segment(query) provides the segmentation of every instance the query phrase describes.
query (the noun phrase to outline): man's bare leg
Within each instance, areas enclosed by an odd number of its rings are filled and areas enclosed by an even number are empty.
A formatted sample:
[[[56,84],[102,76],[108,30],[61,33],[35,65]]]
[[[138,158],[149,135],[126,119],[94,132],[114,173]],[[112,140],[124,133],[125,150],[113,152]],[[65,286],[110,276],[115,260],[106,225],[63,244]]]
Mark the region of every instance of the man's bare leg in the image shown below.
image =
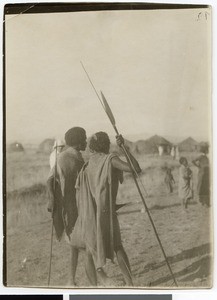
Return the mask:
[[[70,284],[71,286],[75,286],[76,285],[75,280],[75,276],[77,267],[78,259],[78,249],[72,246],[71,249],[71,258],[70,275]]]
[[[97,286],[97,278],[96,271],[92,255],[88,250],[86,253],[86,255],[85,268],[87,276],[89,281],[92,286]]]
[[[133,286],[132,276],[131,274],[131,270],[128,258],[126,253],[123,247],[119,249],[118,249],[116,253],[119,266],[121,270],[124,277],[125,282],[127,286]]]

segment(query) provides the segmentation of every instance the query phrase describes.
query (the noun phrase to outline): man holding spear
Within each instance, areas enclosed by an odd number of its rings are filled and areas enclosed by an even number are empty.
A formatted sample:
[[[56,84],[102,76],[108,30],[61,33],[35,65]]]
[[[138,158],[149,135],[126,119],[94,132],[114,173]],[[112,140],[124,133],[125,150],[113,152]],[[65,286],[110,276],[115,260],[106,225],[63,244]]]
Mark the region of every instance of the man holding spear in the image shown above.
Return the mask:
[[[153,229],[158,242],[165,260],[173,280],[177,288],[178,284],[175,277],[170,265],[164,249],[161,241],[156,228],[154,222],[150,213],[144,197],[138,182],[139,181],[142,187],[146,194],[147,196],[147,193],[144,186],[141,181],[130,155],[127,150],[123,143],[121,147],[127,160],[129,166],[131,170],[133,177],[133,179],[137,188],[139,194],[148,216]],[[88,79],[93,88],[94,91],[110,121],[117,135],[119,135],[118,128],[117,130],[115,119],[104,95],[101,90],[101,98],[99,95],[84,66],[82,62],[81,63],[82,67],[87,76]]]
[[[69,240],[75,224],[78,215],[76,203],[76,197],[75,184],[77,176],[81,169],[84,163],[84,161],[80,152],[81,151],[85,150],[87,144],[86,139],[86,133],[84,129],[80,127],[73,127],[66,132],[65,135],[66,149],[57,155],[55,166],[51,170],[47,183],[49,195],[48,211],[52,213],[53,221],[53,225],[55,229],[57,239],[60,241],[64,232]],[[70,279],[70,285],[75,285],[75,276],[78,258],[78,250],[72,247],[71,252]],[[51,257],[52,253],[50,253]]]
[[[71,242],[74,247],[79,249],[84,248],[86,251],[86,263],[85,267],[88,278],[92,286],[97,285],[97,273],[101,278],[105,280],[105,274],[102,268],[106,263],[106,259],[114,260],[114,253],[116,254],[117,260],[127,286],[133,286],[130,266],[128,258],[121,241],[120,228],[116,212],[117,208],[116,203],[116,198],[118,190],[118,185],[123,182],[123,172],[132,172],[127,162],[122,161],[115,153],[109,153],[110,143],[108,135],[104,132],[98,132],[91,137],[89,143],[89,147],[92,154],[90,157],[89,162],[84,165],[78,177],[76,184],[77,194],[78,216],[72,236]],[[132,155],[128,153],[134,167],[138,173],[141,171],[139,164]],[[124,144],[124,140],[121,135],[117,135],[117,143],[120,147]],[[94,264],[98,272],[95,272]]]

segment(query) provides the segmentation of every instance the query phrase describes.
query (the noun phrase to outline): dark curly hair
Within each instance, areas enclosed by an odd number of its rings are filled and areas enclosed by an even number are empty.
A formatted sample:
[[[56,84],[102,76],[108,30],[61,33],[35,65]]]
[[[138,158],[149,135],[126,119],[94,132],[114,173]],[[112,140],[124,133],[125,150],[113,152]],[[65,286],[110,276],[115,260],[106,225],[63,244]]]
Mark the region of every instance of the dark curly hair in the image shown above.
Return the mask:
[[[89,143],[89,147],[92,152],[94,151],[100,153],[100,152],[103,153],[108,154],[109,152],[110,144],[110,140],[108,134],[104,132],[97,132],[91,137]]]
[[[65,139],[66,145],[71,146],[75,146],[81,143],[85,140],[86,140],[86,133],[84,129],[80,127],[74,127],[70,129],[65,133]]]

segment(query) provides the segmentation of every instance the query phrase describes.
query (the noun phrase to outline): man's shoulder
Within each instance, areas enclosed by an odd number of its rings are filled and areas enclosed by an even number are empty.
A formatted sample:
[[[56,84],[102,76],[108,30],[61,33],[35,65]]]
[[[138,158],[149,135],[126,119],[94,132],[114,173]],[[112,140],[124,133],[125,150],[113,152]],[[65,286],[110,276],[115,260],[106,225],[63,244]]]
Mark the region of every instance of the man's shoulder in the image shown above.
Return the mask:
[[[67,150],[69,149],[65,150],[59,154],[58,159],[60,161],[64,161],[69,159],[72,160],[76,160],[76,156],[72,153],[71,153]]]
[[[73,149],[67,148],[67,149],[61,152],[58,157],[58,161],[60,164],[62,163],[66,164],[65,163],[75,164],[81,160],[82,162],[82,157],[80,153],[80,155]]]

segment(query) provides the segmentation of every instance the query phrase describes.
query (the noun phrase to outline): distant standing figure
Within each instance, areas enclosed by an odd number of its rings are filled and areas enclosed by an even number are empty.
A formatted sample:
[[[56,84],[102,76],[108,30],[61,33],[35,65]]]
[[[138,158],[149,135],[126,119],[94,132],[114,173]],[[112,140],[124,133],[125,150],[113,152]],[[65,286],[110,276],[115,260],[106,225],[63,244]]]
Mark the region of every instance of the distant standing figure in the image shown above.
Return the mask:
[[[173,185],[175,182],[174,178],[173,177],[171,168],[167,167],[165,171],[165,177],[164,181],[166,185],[168,192],[171,193],[173,192]]]
[[[193,164],[199,169],[198,174],[198,178],[197,191],[200,203],[203,205],[209,206],[210,204],[210,191],[209,164],[209,160],[207,156],[208,151],[208,147],[206,146],[201,147],[201,149],[202,154],[199,157],[192,161]]]
[[[181,200],[184,208],[187,209],[190,199],[194,198],[193,197],[192,178],[192,170],[189,168],[187,159],[185,157],[181,157],[179,161],[180,162],[179,177],[179,188],[178,193]]]
[[[176,146],[175,151],[175,159],[178,160],[179,160],[179,150],[178,146]]]
[[[173,146],[171,150],[170,156],[171,155],[174,160],[175,158],[175,147]]]
[[[162,146],[158,146],[159,156],[162,156],[163,154],[163,147]]]
[[[47,182],[48,193],[49,193],[48,211],[52,213],[54,227],[57,239],[60,241],[65,232],[67,243],[70,239],[70,235],[74,228],[75,223],[77,219],[78,213],[76,202],[76,192],[75,185],[78,173],[79,173],[83,166],[84,162],[81,152],[85,150],[87,144],[86,139],[86,133],[84,129],[80,127],[72,127],[65,134],[65,140],[67,149],[58,154],[56,162],[54,166],[50,171]],[[78,250],[71,247],[71,262],[68,264],[70,268],[70,285],[75,286],[75,277],[78,259]]]
[[[51,169],[55,166],[56,162],[56,153],[58,157],[59,153],[61,153],[63,149],[65,146],[65,145],[61,140],[57,140],[56,142],[55,140],[55,143],[53,147],[53,150],[50,155],[49,159],[50,169]]]

